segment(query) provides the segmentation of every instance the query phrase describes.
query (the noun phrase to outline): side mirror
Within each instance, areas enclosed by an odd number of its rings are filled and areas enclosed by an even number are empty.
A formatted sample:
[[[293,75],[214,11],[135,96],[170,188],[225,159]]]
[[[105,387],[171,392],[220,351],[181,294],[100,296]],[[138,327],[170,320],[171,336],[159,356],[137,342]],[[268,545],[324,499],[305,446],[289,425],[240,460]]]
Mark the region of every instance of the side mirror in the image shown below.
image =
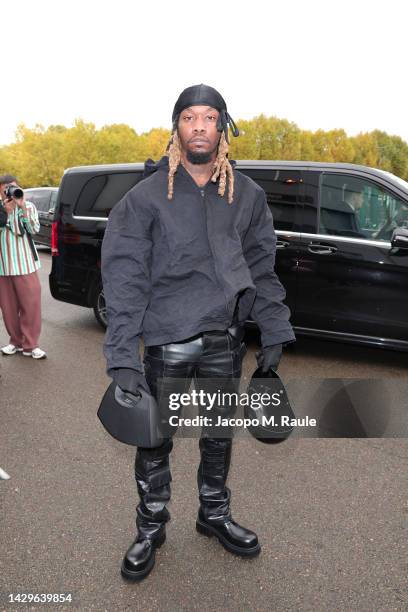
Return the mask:
[[[408,249],[408,229],[398,227],[394,229],[391,239],[391,247],[394,248],[404,249]]]
[[[55,210],[56,209],[52,208],[48,211],[48,215],[51,216],[53,216],[55,211]]]

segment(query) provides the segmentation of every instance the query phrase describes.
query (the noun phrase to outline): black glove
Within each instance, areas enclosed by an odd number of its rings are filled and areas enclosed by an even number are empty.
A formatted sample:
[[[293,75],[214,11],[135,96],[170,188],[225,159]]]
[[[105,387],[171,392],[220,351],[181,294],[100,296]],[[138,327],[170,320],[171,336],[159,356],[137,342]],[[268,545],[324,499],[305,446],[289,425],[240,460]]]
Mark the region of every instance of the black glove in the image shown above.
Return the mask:
[[[151,391],[149,387],[145,377],[143,373],[137,370],[132,369],[128,368],[115,368],[112,373],[112,377],[115,383],[124,391],[130,393],[134,395],[140,395],[137,387],[142,387],[147,393],[151,394]]]
[[[267,373],[271,369],[276,372],[277,371],[282,354],[282,343],[277,345],[263,347],[262,350],[256,353],[256,357],[258,365],[263,373]]]

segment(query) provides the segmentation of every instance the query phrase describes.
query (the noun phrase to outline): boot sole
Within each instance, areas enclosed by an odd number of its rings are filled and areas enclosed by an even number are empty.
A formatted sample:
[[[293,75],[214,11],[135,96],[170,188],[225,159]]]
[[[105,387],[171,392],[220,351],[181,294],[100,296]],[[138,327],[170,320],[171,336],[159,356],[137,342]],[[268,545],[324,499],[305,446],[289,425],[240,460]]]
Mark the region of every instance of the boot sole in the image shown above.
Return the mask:
[[[155,553],[156,549],[160,548],[166,539],[166,533],[162,537],[155,541],[154,548],[152,555],[148,562],[147,566],[142,570],[137,571],[133,572],[127,569],[124,563],[124,559],[122,562],[121,571],[121,575],[128,580],[133,581],[140,581],[144,579],[150,573],[154,566],[155,562]]]
[[[254,557],[258,555],[261,551],[261,547],[259,543],[254,547],[250,548],[243,548],[235,545],[231,543],[225,538],[220,534],[218,533],[216,529],[212,527],[202,523],[198,519],[196,522],[196,529],[199,533],[208,537],[215,536],[226,550],[235,554],[239,556],[248,557]]]

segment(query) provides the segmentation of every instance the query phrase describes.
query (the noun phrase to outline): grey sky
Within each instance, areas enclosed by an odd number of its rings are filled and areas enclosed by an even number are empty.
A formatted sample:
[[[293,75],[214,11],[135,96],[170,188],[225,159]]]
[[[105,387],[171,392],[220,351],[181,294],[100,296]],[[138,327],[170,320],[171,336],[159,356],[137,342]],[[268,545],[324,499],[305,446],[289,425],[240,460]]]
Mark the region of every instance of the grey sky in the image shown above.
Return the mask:
[[[127,123],[140,132],[161,126],[169,128],[172,108],[180,91],[188,85],[204,82],[221,90],[233,119],[249,119],[261,113],[288,119],[309,130],[344,128],[349,135],[378,128],[408,140],[406,71],[407,63],[407,4],[396,0],[331,2],[318,0],[277,2],[254,0],[245,2],[228,0],[188,2],[184,0],[140,2],[93,0],[38,0],[34,2],[16,0],[4,3],[2,26],[2,63],[10,78],[3,78],[0,128],[0,145],[12,141],[18,122],[34,128],[35,123],[72,125],[75,117],[94,122],[99,127],[105,124]],[[21,83],[22,95],[17,92]]]

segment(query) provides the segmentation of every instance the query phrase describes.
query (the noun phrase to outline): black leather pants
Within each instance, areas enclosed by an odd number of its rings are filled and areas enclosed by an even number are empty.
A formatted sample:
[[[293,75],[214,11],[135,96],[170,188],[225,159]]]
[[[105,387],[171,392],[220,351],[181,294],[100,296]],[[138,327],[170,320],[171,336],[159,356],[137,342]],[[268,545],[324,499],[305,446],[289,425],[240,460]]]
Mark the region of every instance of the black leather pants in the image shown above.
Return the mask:
[[[208,388],[204,379],[223,378],[222,385],[217,385],[217,390],[226,391],[238,391],[237,384],[241,375],[242,360],[246,352],[246,346],[242,341],[243,329],[232,328],[231,331],[205,332],[182,342],[149,347],[145,347],[144,362],[146,379],[153,395],[157,398],[159,392],[163,398],[163,388],[166,395],[172,392],[188,392],[192,378],[200,378],[200,388],[206,391],[215,391],[215,383],[208,379]],[[137,448],[135,464],[135,475],[140,501],[138,505],[136,522],[139,532],[142,536],[154,538],[170,517],[166,505],[170,499],[171,490],[170,486],[171,478],[169,456],[174,442],[169,438],[160,447],[153,449]],[[230,516],[230,491],[226,484],[231,459],[232,437],[218,438],[209,437],[210,433],[203,428],[199,442],[201,457],[197,477],[200,505],[206,519],[217,521]],[[229,407],[225,413],[221,407],[215,410],[226,416],[232,416],[234,410]],[[162,377],[169,381],[166,386],[159,386],[157,379]],[[177,379],[172,387],[171,378]]]

